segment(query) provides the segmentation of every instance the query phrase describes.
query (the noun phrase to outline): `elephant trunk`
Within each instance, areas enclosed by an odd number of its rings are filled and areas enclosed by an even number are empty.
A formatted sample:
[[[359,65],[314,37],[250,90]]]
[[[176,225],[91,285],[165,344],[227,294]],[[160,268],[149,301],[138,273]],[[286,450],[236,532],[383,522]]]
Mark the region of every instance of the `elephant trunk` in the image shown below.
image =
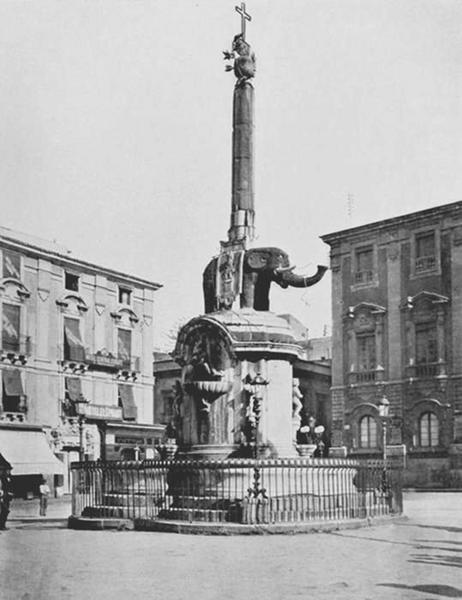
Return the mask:
[[[310,277],[298,275],[292,271],[295,268],[285,269],[280,269],[276,271],[277,281],[282,287],[293,287],[304,288],[312,286],[321,280],[327,270],[327,266],[318,265],[316,274]]]

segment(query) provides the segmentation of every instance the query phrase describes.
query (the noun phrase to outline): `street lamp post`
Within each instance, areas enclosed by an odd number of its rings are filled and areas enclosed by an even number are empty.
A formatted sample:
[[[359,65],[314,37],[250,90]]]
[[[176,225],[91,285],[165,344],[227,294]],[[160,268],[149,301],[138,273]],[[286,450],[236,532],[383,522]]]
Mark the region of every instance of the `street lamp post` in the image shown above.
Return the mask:
[[[252,409],[255,418],[254,425],[254,458],[258,459],[258,437],[261,414],[261,406],[263,399],[263,391],[269,382],[258,372],[256,376],[248,381],[249,389],[252,395],[253,404]]]
[[[78,418],[79,434],[79,461],[82,462],[85,460],[84,437],[84,432],[85,416],[84,405],[87,404],[87,400],[82,396],[80,396],[79,399],[74,401],[76,405],[77,409]]]
[[[382,424],[383,448],[383,454],[384,466],[386,469],[387,451],[387,422],[389,413],[389,409],[390,405],[389,400],[384,396],[380,400],[378,409]]]
[[[246,389],[251,394],[250,399],[252,403],[252,410],[254,417],[254,431],[253,438],[254,446],[253,450],[255,462],[258,458],[258,453],[259,445],[258,440],[259,428],[261,413],[261,406],[264,395],[263,391],[269,382],[258,372],[255,377],[252,378],[248,377]],[[260,469],[257,462],[254,467],[253,487],[248,490],[249,496],[257,500],[259,497],[266,498],[266,490],[260,487]]]

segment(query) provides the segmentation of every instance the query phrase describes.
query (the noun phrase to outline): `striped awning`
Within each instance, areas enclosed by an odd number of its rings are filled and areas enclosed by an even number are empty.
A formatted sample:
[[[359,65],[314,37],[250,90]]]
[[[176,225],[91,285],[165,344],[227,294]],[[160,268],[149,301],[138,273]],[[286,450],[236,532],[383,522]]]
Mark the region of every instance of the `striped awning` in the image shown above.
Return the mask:
[[[123,420],[136,420],[137,416],[137,408],[134,399],[133,391],[133,387],[129,385],[121,384],[118,387],[119,392],[119,396],[122,407]]]
[[[0,428],[0,452],[3,456],[12,466],[12,475],[27,475],[64,474],[64,465],[53,453],[48,443],[44,432],[40,430],[33,431],[10,428]]]

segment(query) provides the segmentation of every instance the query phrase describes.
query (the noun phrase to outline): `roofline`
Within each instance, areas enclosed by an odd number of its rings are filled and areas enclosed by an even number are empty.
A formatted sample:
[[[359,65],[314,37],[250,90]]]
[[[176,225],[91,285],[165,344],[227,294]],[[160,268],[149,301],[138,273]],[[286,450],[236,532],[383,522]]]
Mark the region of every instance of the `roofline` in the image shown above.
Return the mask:
[[[430,217],[439,215],[442,213],[449,213],[462,210],[462,201],[455,202],[407,214],[386,219],[355,227],[334,232],[320,236],[321,240],[328,244],[341,238],[360,233],[367,230],[374,229],[385,229],[391,225],[398,225],[403,224],[411,220],[415,220],[426,219]]]
[[[6,235],[0,234],[0,241],[11,245],[15,248],[21,248],[25,252],[30,252],[40,257],[48,258],[59,264],[73,266],[78,265],[88,270],[98,273],[108,274],[117,279],[122,279],[146,288],[157,290],[163,287],[161,283],[154,282],[113,269],[105,267],[76,258],[70,255],[65,255],[56,251],[48,250],[36,245]]]

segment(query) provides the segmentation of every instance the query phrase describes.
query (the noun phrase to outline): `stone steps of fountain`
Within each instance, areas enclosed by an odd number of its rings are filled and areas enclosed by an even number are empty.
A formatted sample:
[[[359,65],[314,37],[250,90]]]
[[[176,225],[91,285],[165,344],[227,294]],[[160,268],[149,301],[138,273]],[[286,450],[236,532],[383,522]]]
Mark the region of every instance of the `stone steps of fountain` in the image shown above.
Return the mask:
[[[175,508],[193,509],[216,510],[228,510],[235,504],[228,499],[221,499],[214,496],[179,496],[174,499],[173,504]]]
[[[123,506],[117,506],[99,505],[87,507],[82,511],[82,517],[91,518],[120,518],[124,519],[131,518],[133,511],[133,507]]]
[[[102,500],[102,505],[115,506],[145,506],[151,504],[157,504],[164,497],[153,494],[131,494],[117,493],[108,493],[103,495]]]
[[[229,511],[225,510],[214,510],[194,508],[170,508],[159,512],[158,518],[166,520],[183,521],[190,522],[194,521],[207,522],[225,522],[229,521]]]

